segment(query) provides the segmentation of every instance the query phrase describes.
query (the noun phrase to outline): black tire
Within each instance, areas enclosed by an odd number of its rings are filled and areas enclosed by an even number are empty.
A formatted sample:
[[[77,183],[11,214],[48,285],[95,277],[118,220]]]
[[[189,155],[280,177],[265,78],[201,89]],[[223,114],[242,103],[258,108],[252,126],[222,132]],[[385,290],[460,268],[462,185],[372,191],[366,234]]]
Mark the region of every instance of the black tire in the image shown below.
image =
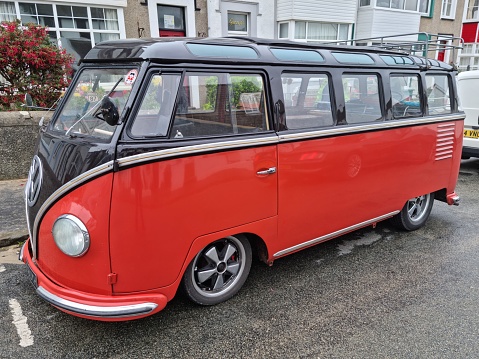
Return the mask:
[[[398,214],[391,218],[392,224],[398,228],[403,230],[410,231],[416,230],[422,227],[426,222],[429,217],[431,211],[433,206],[434,198],[434,193],[424,195],[420,196],[408,200],[402,209]]]
[[[223,238],[210,244],[200,251],[188,266],[182,280],[182,286],[187,296],[194,302],[201,305],[214,305],[230,299],[240,290],[247,278],[251,267],[252,257],[251,245],[245,236],[241,235],[236,235]]]

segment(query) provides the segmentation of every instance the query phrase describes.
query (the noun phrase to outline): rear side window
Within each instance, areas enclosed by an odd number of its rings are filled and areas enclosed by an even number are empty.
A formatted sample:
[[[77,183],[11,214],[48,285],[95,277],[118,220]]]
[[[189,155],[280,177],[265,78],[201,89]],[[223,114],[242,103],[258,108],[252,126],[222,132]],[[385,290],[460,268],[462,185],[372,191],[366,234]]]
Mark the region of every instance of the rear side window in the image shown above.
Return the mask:
[[[400,118],[420,116],[422,115],[421,106],[421,100],[419,94],[419,77],[415,75],[403,75],[395,74],[390,76],[390,86],[392,102],[393,118]]]
[[[377,75],[353,74],[343,74],[342,81],[345,100],[346,118],[346,123],[351,124],[373,122],[378,120],[382,120],[382,113],[380,104],[379,85],[379,80]]]
[[[428,100],[429,114],[436,114],[451,113],[450,93],[449,88],[448,75],[426,75],[426,91]]]
[[[288,129],[311,129],[334,125],[331,107],[330,90],[330,85],[328,76],[324,74],[282,74],[282,84],[285,103],[286,119],[286,124]]]
[[[232,135],[259,132],[269,129],[267,115],[265,108],[264,78],[259,74],[206,73],[199,73],[187,72],[180,86],[176,102],[176,112],[174,116],[170,137],[178,139],[196,137]]]

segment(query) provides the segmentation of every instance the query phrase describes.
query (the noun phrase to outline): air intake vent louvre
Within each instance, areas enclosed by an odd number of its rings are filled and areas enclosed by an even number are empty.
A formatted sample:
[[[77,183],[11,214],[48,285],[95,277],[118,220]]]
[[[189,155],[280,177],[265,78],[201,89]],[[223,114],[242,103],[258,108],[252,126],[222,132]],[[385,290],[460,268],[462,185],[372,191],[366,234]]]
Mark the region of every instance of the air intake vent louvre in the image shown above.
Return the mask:
[[[455,123],[448,123],[446,124],[442,124],[438,125],[436,148],[435,159],[436,161],[445,159],[452,158],[454,144],[455,134]]]

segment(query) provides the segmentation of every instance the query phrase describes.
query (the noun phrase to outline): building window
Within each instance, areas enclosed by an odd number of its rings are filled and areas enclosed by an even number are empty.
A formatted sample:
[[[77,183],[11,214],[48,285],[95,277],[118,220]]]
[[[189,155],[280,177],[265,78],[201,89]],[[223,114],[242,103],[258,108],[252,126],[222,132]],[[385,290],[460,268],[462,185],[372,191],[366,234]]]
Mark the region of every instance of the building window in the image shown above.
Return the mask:
[[[280,23],[279,26],[279,38],[281,39],[285,39],[289,38],[289,23]]]
[[[75,56],[77,60],[85,56],[88,51],[98,42],[109,40],[120,39],[120,27],[118,15],[118,9],[83,6],[58,5],[53,3],[34,3],[18,2],[18,8],[15,7],[15,2],[10,2],[0,1],[0,21],[12,21],[16,19],[20,19],[22,24],[31,23],[48,26],[48,33],[51,39],[69,53]]]
[[[366,6],[370,6],[370,4],[371,0],[360,0],[360,5],[361,7]]]
[[[228,33],[229,33],[237,35],[248,35],[248,14],[244,13],[228,12]]]
[[[443,0],[442,3],[441,14],[441,18],[454,19],[455,15],[456,4],[456,0]]]
[[[418,11],[418,0],[405,0],[405,2],[404,9],[410,11]]]
[[[419,0],[377,0],[376,5],[377,7],[381,7],[395,9],[413,11],[418,11]]]
[[[479,43],[465,43],[463,47],[459,56],[459,71],[471,70],[475,70],[479,69]]]
[[[329,23],[311,22],[295,21],[295,40],[321,41],[347,40],[349,35],[349,24],[339,24]]]
[[[431,8],[431,1],[429,0],[419,0],[419,9],[418,9],[421,14],[429,16],[432,16],[431,12],[430,14]]]
[[[5,21],[13,21],[16,19],[16,15],[15,4],[12,2],[8,2],[0,1],[0,22]]]
[[[49,4],[20,3],[19,2],[20,13],[20,17],[23,24],[29,23],[33,23],[43,25],[41,26],[55,27],[55,23],[53,13],[53,6]]]
[[[473,52],[473,48],[474,44],[465,44],[463,45],[462,54],[472,54]]]
[[[158,5],[158,17],[160,33],[160,37],[162,34],[162,30],[167,31],[179,31],[183,33],[179,36],[185,36],[185,32],[186,28],[185,26],[184,7],[167,6],[163,5]]]
[[[479,5],[479,0],[469,0],[468,3],[466,17],[467,20],[476,19],[478,19]],[[0,8],[0,14],[1,12],[1,6]]]

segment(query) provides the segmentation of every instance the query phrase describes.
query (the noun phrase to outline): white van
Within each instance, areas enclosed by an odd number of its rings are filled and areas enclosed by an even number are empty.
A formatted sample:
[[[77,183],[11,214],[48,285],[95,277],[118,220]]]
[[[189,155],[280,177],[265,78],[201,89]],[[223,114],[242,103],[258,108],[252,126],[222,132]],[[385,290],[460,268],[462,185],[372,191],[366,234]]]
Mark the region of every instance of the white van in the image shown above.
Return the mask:
[[[462,108],[466,115],[464,126],[464,134],[462,156],[463,159],[467,159],[471,157],[479,157],[479,70],[474,71],[467,71],[458,74],[457,79],[458,94]]]

